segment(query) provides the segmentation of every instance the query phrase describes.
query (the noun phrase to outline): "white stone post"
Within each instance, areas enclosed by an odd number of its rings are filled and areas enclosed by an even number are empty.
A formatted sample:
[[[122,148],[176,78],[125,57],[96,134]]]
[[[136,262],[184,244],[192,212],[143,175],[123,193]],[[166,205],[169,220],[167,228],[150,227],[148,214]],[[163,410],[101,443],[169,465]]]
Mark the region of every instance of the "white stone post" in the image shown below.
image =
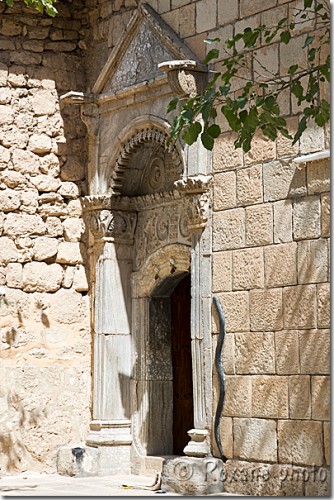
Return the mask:
[[[130,277],[132,270],[132,248],[136,217],[135,213],[109,209],[107,198],[97,197],[87,197],[85,201],[88,206],[87,217],[89,228],[94,237],[93,253],[95,265],[95,290],[93,320],[94,350],[93,409],[93,419],[90,426],[90,432],[86,440],[87,445],[94,446],[113,447],[109,452],[108,458],[111,469],[115,458],[115,466],[122,462],[125,471],[130,465],[130,446],[132,442],[131,430],[130,381],[132,375],[131,354],[131,302]]]

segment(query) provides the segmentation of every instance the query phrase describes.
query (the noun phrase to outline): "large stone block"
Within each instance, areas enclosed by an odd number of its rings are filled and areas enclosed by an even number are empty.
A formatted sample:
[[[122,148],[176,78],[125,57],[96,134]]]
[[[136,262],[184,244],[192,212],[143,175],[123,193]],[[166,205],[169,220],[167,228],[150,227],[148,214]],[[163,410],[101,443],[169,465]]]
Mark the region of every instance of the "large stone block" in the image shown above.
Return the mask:
[[[43,174],[54,176],[54,177],[59,175],[60,171],[60,161],[58,157],[53,153],[50,153],[40,158],[40,169]]]
[[[292,141],[279,133],[277,139],[277,158],[293,158],[298,156],[299,148],[299,143],[292,145]],[[278,103],[280,107],[282,113],[286,114],[286,115],[290,114],[290,90],[286,91],[283,91],[279,97],[278,95]],[[287,130],[289,131],[290,135],[294,136],[298,128],[298,117],[294,116],[286,119],[287,125]],[[283,15],[280,19],[286,16]]]
[[[57,254],[59,243],[58,239],[46,237],[41,237],[34,240],[33,251],[33,258],[38,261],[43,261],[55,256]]]
[[[0,210],[4,212],[9,212],[17,210],[20,206],[21,202],[21,197],[19,192],[11,189],[6,189],[1,191],[0,192]]]
[[[296,268],[297,260],[297,243],[285,243],[287,244],[272,245],[264,248],[265,276],[265,282],[267,287],[272,287],[292,285],[297,284],[297,272]]]
[[[251,167],[243,169],[237,171],[237,197],[238,205],[246,206],[247,205],[262,203],[263,202],[262,173],[262,166],[256,165]]]
[[[214,252],[212,257],[213,261],[213,282],[212,286],[213,288],[213,292],[228,291],[232,291],[232,251],[225,251],[223,252]]]
[[[225,379],[225,396],[223,410],[223,416],[240,417],[252,417],[252,378],[245,376],[227,376]]]
[[[295,374],[300,372],[299,361],[299,353],[298,332],[292,331],[275,332],[275,342],[276,364],[276,370],[277,374]]]
[[[59,246],[56,261],[63,264],[76,264],[83,263],[83,247],[80,243],[72,242],[63,242],[59,244]]]
[[[217,171],[222,170],[231,169],[243,165],[243,155],[241,149],[235,149],[234,142],[236,139],[236,135],[229,132],[221,135],[217,140],[214,147],[213,152],[213,169]]]
[[[46,231],[46,226],[42,219],[39,215],[33,215],[23,214],[9,213],[6,218],[4,230],[7,235],[16,237],[22,235],[44,235]]]
[[[273,418],[288,418],[289,414],[288,401],[288,378],[280,376],[256,376],[252,378],[252,417]]]
[[[215,214],[213,215],[213,250],[216,251],[243,247],[245,244],[245,234],[244,209],[234,209]]]
[[[73,288],[78,292],[84,292],[88,291],[89,287],[87,277],[87,273],[83,265],[77,265],[75,271],[73,279]]]
[[[222,446],[225,457],[229,459],[233,457],[233,419],[229,417],[223,417],[220,422],[220,426],[219,427]],[[212,434],[212,440],[211,438],[212,446],[212,453],[214,457],[219,457],[220,455],[213,433]],[[213,429],[213,424],[212,427]]]
[[[210,0],[199,0],[196,5],[196,32],[200,33],[216,28],[216,9],[213,9]]]
[[[16,262],[18,258],[18,254],[16,246],[10,238],[3,236],[1,237],[0,238],[0,263],[1,265],[5,265],[10,262]]]
[[[184,457],[179,457],[175,459],[165,459],[163,463],[161,481],[161,489],[166,492],[184,495],[204,495],[222,493],[224,484],[223,479],[223,462],[219,459],[211,457],[204,458]]]
[[[330,328],[330,284],[325,283],[317,285],[317,310],[318,316],[317,318],[318,328]]]
[[[44,134],[34,134],[30,137],[28,145],[28,149],[34,153],[41,154],[45,154],[51,152],[52,146],[52,141],[50,137],[48,135]]]
[[[308,465],[321,466],[323,463],[323,449],[322,426],[322,422],[317,422],[301,420],[295,420],[293,421],[278,421],[278,456],[279,462],[286,463],[290,463],[298,465]]]
[[[274,333],[244,333],[246,334],[237,333],[235,336],[235,368],[237,374],[271,374],[275,373],[275,356]]]
[[[295,329],[312,328],[316,327],[316,289],[314,285],[297,285],[299,286],[288,287],[283,290],[284,327],[287,329]]]
[[[57,470],[58,474],[68,476],[80,477],[95,476],[99,475],[99,471],[100,449],[86,446],[61,446],[58,451],[57,456]]]
[[[300,363],[301,373],[310,374],[330,374],[330,337],[328,329],[321,331],[303,331],[299,332]]]
[[[70,217],[66,219],[65,219],[63,223],[65,240],[69,242],[76,242],[80,241],[85,229],[83,221],[78,218]]]
[[[292,241],[292,200],[283,200],[277,202],[273,204],[274,210],[274,243],[284,243]]]
[[[51,320],[57,321],[58,323],[65,324],[81,323],[85,324],[89,324],[89,307],[88,296],[84,297],[80,294],[71,289],[69,290],[60,289],[53,295],[52,309],[50,310]]]
[[[179,27],[180,37],[183,38],[189,37],[195,35],[196,31],[195,24],[195,18],[196,14],[195,9],[195,4],[188,4],[181,8],[179,12]],[[188,0],[185,2],[188,3]]]
[[[307,176],[308,194],[311,195],[326,192],[330,190],[330,162],[329,158],[323,160],[311,162],[307,165]]]
[[[250,290],[250,315],[251,331],[262,331],[281,330],[283,326],[282,301],[282,289],[267,289],[263,290]]]
[[[271,80],[273,74],[277,74],[279,69],[279,44],[270,44],[270,45],[263,47],[256,51],[256,59],[254,56],[253,65],[253,69],[255,78],[259,78],[263,81],[264,80]]]
[[[317,126],[313,120],[308,122],[308,126],[305,131],[302,135],[300,139],[300,154],[306,154],[314,152],[323,150],[325,146],[325,139],[324,128]]]
[[[326,237],[330,236],[330,196],[329,194],[325,194],[321,196],[321,236]]]
[[[233,208],[236,206],[236,176],[235,172],[231,171],[229,172],[217,173],[214,177],[213,202],[213,206],[214,210],[221,210]]]
[[[331,446],[330,429],[330,425],[332,425],[328,422],[324,422],[323,424],[324,428],[324,438],[325,456],[326,464],[329,465],[330,465],[331,459],[330,461],[331,452],[330,450]]]
[[[305,196],[307,191],[306,188],[306,176],[305,169],[300,169],[296,164],[283,162],[284,161],[276,161],[267,163],[263,167],[264,195],[264,201],[276,201],[285,199],[290,197]]]
[[[57,191],[60,186],[60,180],[49,175],[41,174],[34,177],[32,177],[31,182],[38,190],[40,192],[53,192]]]
[[[63,268],[58,264],[51,264],[49,265],[43,262],[30,262],[25,265],[23,269],[23,290],[26,292],[55,292],[60,288],[63,277]]]
[[[310,377],[302,375],[289,376],[289,413],[290,419],[305,419],[309,420],[311,417],[311,409],[310,386]]]
[[[242,290],[256,288],[262,288],[264,283],[264,273],[263,250],[260,248],[248,249],[237,250],[233,252],[233,290]]]
[[[35,115],[39,116],[42,115],[51,115],[55,113],[56,109],[56,97],[52,91],[46,90],[40,90],[31,98],[31,104]]]
[[[218,2],[218,24],[220,25],[224,25],[230,22],[232,22],[238,19],[239,17],[239,8],[238,1],[236,0],[227,0],[224,3]]]
[[[276,156],[276,144],[263,135],[261,132],[255,134],[252,141],[251,148],[249,152],[244,154],[244,164],[247,165],[254,163],[258,163],[274,159]],[[246,26],[248,25],[248,20],[245,20]]]
[[[7,265],[6,274],[6,276],[7,286],[11,288],[22,288],[23,286],[23,282],[22,277],[23,279],[22,270],[22,264],[18,263],[11,263]]]
[[[265,245],[269,244],[273,242],[273,213],[271,205],[257,205],[259,206],[250,207],[246,209],[246,244],[249,246],[258,246]]]
[[[249,329],[248,296],[248,292],[226,292],[219,295],[222,305],[225,317],[226,325],[226,331],[231,332],[237,332],[248,331]]]
[[[29,151],[18,149],[14,149],[12,157],[12,161],[14,170],[23,174],[35,174],[39,173],[39,157],[33,153]]]
[[[21,203],[20,211],[28,214],[35,214],[38,208],[38,191],[34,189],[30,189],[21,193],[21,199],[22,205]]]
[[[276,424],[275,420],[260,419],[234,418],[233,422],[234,440],[234,455],[248,461],[252,461],[277,462],[277,447]]]
[[[330,420],[330,376],[311,376],[311,389],[312,411],[312,420]]]
[[[312,238],[316,238],[320,236],[321,229],[320,226],[321,219],[320,218],[320,201],[317,195],[296,201],[293,208],[293,231],[294,239],[297,240]]]
[[[327,239],[318,239],[320,240],[302,241],[298,241],[298,282],[301,284],[323,282],[328,280],[328,256]]]
[[[224,374],[230,375],[235,373],[235,358],[234,337],[234,333],[226,333],[225,335],[222,352],[222,361]],[[213,374],[216,375],[217,373],[214,356],[215,357],[216,348],[218,339],[218,335],[213,335],[212,340],[212,352],[213,360],[212,358],[213,368]]]
[[[304,41],[304,36],[299,36],[292,39],[289,44],[281,44],[280,51],[280,72],[281,76],[287,76],[289,67],[294,64],[295,64],[297,60],[300,67],[307,67],[307,55],[302,48]]]

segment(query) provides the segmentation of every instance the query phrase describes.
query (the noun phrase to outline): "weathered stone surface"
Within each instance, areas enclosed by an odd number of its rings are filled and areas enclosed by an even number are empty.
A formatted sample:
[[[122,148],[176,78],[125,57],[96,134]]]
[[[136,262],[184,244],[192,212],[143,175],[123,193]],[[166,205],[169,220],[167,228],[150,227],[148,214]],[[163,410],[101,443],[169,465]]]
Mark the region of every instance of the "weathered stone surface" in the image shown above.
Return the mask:
[[[264,330],[269,331],[282,329],[283,325],[282,304],[282,290],[277,288],[278,289],[254,290],[250,290],[250,322],[252,331],[260,331]]]
[[[50,137],[45,134],[34,134],[30,137],[28,145],[28,149],[34,153],[41,154],[45,154],[50,152],[52,148],[52,142]]]
[[[330,328],[330,284],[325,283],[317,285],[317,320],[318,328]]]
[[[6,274],[7,286],[11,288],[22,288],[23,284],[22,277],[22,264],[18,263],[12,263],[7,265]]]
[[[51,217],[47,217],[46,222],[46,227],[48,236],[53,237],[62,236],[63,234],[63,227],[61,222],[59,218],[50,216]]]
[[[241,149],[235,149],[234,142],[236,138],[236,134],[226,133],[220,136],[217,140],[213,152],[213,169],[218,171],[219,170],[223,170],[230,169],[243,164],[243,157]]]
[[[235,358],[234,337],[234,333],[226,333],[223,345],[222,353],[222,357],[223,369],[225,375],[230,375],[235,373]],[[213,372],[213,376],[217,375],[217,372],[214,358],[216,350],[217,345],[218,337],[217,335],[213,335],[212,340],[212,352]],[[213,332],[218,334],[218,329],[216,328],[217,332]],[[218,318],[214,318],[218,322]]]
[[[275,342],[276,364],[276,372],[279,374],[296,374],[300,372],[299,361],[299,353],[298,332],[292,331],[285,332],[275,332]]]
[[[249,164],[262,162],[268,160],[274,159],[276,155],[276,147],[275,143],[270,140],[261,133],[256,133],[252,141],[252,146],[249,152],[244,154],[244,161],[245,165]]]
[[[331,454],[330,450],[331,446],[330,429],[330,423],[324,422],[323,427],[324,425],[324,438],[325,456],[326,464],[329,465],[330,465],[331,460],[330,459]]]
[[[330,376],[311,376],[311,389],[312,411],[312,420],[330,420]]]
[[[37,215],[18,214],[8,213],[5,223],[4,228],[5,233],[11,236],[27,235],[31,234],[42,235],[46,233],[46,227],[41,217]]]
[[[262,166],[256,165],[249,168],[242,169],[237,171],[237,199],[238,205],[244,206],[253,204],[262,203],[263,199],[262,176]]]
[[[4,105],[0,105],[0,126],[8,125],[12,123],[14,118],[14,114],[12,109],[11,108],[11,107]]]
[[[0,192],[0,209],[4,212],[9,212],[17,210],[20,206],[21,202],[21,198],[20,193],[11,189],[6,189],[1,191]]]
[[[39,116],[40,115],[51,115],[55,113],[56,109],[56,104],[55,97],[51,91],[47,90],[39,90],[32,98],[32,104],[33,110],[35,115]]]
[[[284,324],[284,328],[289,329],[293,329],[314,328],[316,325],[316,290],[314,285],[299,285],[297,286],[284,288],[283,293]]]
[[[5,184],[7,187],[12,188],[20,187],[21,188],[27,184],[27,180],[26,180],[25,176],[15,171],[6,169],[2,172],[0,177],[1,181],[1,183]]]
[[[232,291],[232,251],[225,251],[223,252],[217,252],[213,253],[213,282],[212,286],[214,292],[227,291]]]
[[[269,244],[273,242],[273,214],[271,205],[261,205],[257,206],[246,208],[246,244],[252,246],[256,246],[265,245]]]
[[[67,208],[68,206],[68,212],[71,216],[72,217],[78,217],[82,216],[83,211],[82,206],[80,200],[70,200],[68,203]]]
[[[298,156],[299,148],[298,140],[296,144],[292,145],[292,141],[279,133],[277,139],[277,154],[278,158],[293,158]],[[282,95],[278,98],[278,102],[282,111],[285,107],[285,114],[290,114],[290,93],[283,91]],[[290,134],[290,135],[294,136],[297,130],[298,126],[298,117],[293,117],[286,119],[287,124],[287,128]]]
[[[200,0],[196,6],[196,33],[203,33],[203,31],[207,31],[216,27],[216,14],[215,9],[210,8],[210,0]]]
[[[243,209],[233,209],[214,215],[213,222],[213,250],[216,251],[243,247],[245,243],[245,234],[244,211]]]
[[[63,223],[65,240],[71,242],[75,242],[80,241],[85,229],[83,221],[81,219],[69,217]]]
[[[264,248],[265,276],[265,282],[267,287],[272,287],[292,285],[297,284],[297,243],[287,243],[285,244],[268,246]]]
[[[233,419],[229,417],[222,417],[220,425],[220,433],[224,454],[228,459],[233,458]],[[220,457],[219,451],[214,438],[212,439],[213,456]]]
[[[264,280],[263,272],[264,268],[263,257],[263,252],[261,248],[255,248],[253,249],[247,249],[237,250],[233,252],[233,289],[236,290],[242,289],[263,288]]]
[[[219,295],[222,305],[224,312],[226,324],[226,330],[229,332],[236,332],[245,331],[249,330],[248,302],[248,292],[226,292]]]
[[[213,202],[213,206],[214,210],[222,210],[234,208],[236,205],[236,176],[235,172],[231,171],[232,172],[225,172],[216,174],[214,178]]]
[[[58,240],[54,238],[44,237],[40,237],[35,240],[33,248],[33,256],[35,260],[39,261],[43,261],[55,256],[57,254],[59,242]]]
[[[68,266],[66,270],[65,269],[64,277],[62,285],[65,288],[71,288],[71,287],[73,283],[74,276],[76,269],[74,266]]]
[[[275,358],[274,333],[249,333],[243,334],[237,333],[235,336],[235,365],[237,374],[270,374],[275,373]]]
[[[20,211],[29,214],[35,214],[37,210],[38,206],[38,191],[34,189],[30,189],[21,193],[21,203]]]
[[[41,174],[34,177],[31,180],[32,184],[41,192],[56,192],[60,185],[60,180],[48,175]]]
[[[252,416],[266,418],[289,418],[288,397],[288,377],[262,376],[252,377]]]
[[[234,440],[234,452],[236,456],[249,461],[254,460],[262,460],[266,462],[275,462],[277,459],[277,447],[276,424],[275,420],[268,420],[252,418],[253,419],[239,418],[235,418],[233,422]]]
[[[298,168],[295,164],[287,163],[280,161],[273,161],[275,162],[266,163],[263,167],[264,197],[264,201],[275,201],[297,196],[305,196],[307,191],[306,186],[306,174],[305,169]]]
[[[304,241],[298,241],[298,282],[301,284],[327,281],[328,277],[328,257],[327,240],[323,239],[318,240]]]
[[[6,148],[2,146],[0,146],[0,163],[2,163],[7,164],[9,161],[11,157],[11,155],[10,151]]]
[[[252,378],[245,376],[225,376],[225,395],[223,411],[223,416],[244,417],[248,417],[252,416]]]
[[[298,375],[289,377],[289,413],[290,419],[305,419],[309,420],[311,416],[310,377],[302,375]]]
[[[278,458],[281,463],[292,463],[298,465],[311,465],[320,466],[323,462],[323,450],[322,425],[320,422],[316,422],[301,420],[293,421],[278,421]]]
[[[300,154],[306,154],[318,151],[324,150],[325,143],[324,128],[318,126],[310,120],[307,128],[300,138]]]
[[[283,200],[277,202],[273,204],[274,210],[274,243],[284,243],[292,241],[292,200]]]
[[[14,149],[12,157],[12,161],[14,170],[23,174],[37,174],[39,171],[39,160],[38,156],[29,151],[18,149]]]
[[[10,238],[3,236],[0,239],[0,263],[1,265],[5,265],[10,262],[16,262],[18,257],[18,255],[16,247],[14,243]]]
[[[321,234],[323,237],[330,236],[330,195],[325,194],[321,196]]]
[[[293,229],[294,239],[299,240],[301,239],[316,238],[320,236],[320,201],[318,197],[312,196],[296,201],[293,208]]]
[[[73,288],[78,292],[84,292],[88,291],[89,287],[87,278],[87,274],[85,269],[84,266],[80,265],[75,270],[73,281]]]
[[[323,331],[310,331],[312,332],[305,331],[299,332],[300,363],[301,373],[308,374],[330,374],[330,338],[328,329]]]
[[[47,174],[50,175],[55,176],[59,175],[60,171],[60,165],[59,158],[53,153],[51,153],[44,156],[40,159],[40,169],[43,174]]]
[[[307,165],[307,176],[308,194],[311,195],[320,193],[325,192],[330,190],[330,163],[329,158],[323,160],[311,162]]]
[[[63,268],[58,264],[48,264],[41,262],[32,262],[26,264],[23,269],[23,290],[27,292],[55,292],[60,288],[63,277]]]
[[[53,302],[52,315],[60,324],[87,323],[87,319],[89,314],[89,304],[87,298],[78,293],[73,290],[67,290],[61,289],[55,293]]]
[[[77,264],[83,262],[83,258],[82,254],[83,248],[79,243],[69,242],[63,242],[59,244],[59,246],[56,261],[63,264]]]
[[[60,172],[61,178],[65,181],[80,181],[84,179],[86,174],[85,171],[84,164],[75,157],[70,156],[62,167]]]
[[[71,182],[62,182],[58,192],[61,196],[65,198],[74,199],[78,197],[80,193],[78,186],[75,183]]]

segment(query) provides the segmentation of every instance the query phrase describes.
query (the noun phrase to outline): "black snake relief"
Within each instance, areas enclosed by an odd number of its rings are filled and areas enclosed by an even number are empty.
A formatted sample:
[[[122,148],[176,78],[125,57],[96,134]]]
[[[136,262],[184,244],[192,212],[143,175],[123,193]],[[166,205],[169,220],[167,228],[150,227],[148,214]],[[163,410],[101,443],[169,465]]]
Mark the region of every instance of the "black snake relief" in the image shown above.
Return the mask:
[[[223,369],[222,356],[222,349],[226,332],[225,327],[225,318],[223,310],[220,302],[217,296],[213,296],[213,300],[218,312],[219,322],[220,328],[218,340],[215,355],[215,364],[219,379],[219,397],[215,416],[214,427],[214,432],[216,443],[220,453],[222,459],[225,463],[226,459],[224,453],[219,430],[219,425],[222,413],[223,406],[225,395],[225,386]]]

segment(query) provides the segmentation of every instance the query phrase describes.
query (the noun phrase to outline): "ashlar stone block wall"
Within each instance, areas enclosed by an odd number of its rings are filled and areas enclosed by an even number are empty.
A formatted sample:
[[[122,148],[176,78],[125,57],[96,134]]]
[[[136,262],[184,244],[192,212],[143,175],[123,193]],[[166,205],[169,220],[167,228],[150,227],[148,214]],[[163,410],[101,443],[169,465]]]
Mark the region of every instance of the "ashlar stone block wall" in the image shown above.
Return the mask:
[[[88,294],[88,267],[84,250],[85,232],[79,195],[85,192],[85,128],[76,109],[61,106],[58,96],[72,89],[84,90],[85,77],[82,67],[82,37],[87,25],[83,3],[79,0],[59,2],[59,15],[54,19],[43,16],[17,2],[10,9],[1,2],[0,25],[0,284],[6,295],[0,299],[0,461],[1,473],[29,470],[55,470],[57,449],[60,445],[83,441],[87,434],[90,417],[91,367],[91,347]]]

